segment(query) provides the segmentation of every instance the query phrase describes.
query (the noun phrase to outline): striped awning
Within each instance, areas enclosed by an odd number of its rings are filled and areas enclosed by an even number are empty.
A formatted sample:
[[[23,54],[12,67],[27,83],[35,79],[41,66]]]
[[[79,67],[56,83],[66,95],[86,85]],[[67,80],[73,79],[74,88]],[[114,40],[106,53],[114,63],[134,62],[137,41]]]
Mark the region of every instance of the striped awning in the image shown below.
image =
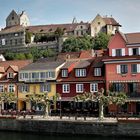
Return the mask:
[[[111,81],[108,82],[112,83],[136,83],[140,82],[140,80],[115,80]]]

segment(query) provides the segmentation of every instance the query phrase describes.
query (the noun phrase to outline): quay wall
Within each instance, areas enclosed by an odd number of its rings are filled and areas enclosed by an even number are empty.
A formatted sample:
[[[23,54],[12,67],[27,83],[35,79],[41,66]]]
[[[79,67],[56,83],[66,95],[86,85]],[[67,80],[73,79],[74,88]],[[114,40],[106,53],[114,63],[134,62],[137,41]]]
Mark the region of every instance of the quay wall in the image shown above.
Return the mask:
[[[56,121],[48,120],[43,120],[25,119],[0,119],[0,131],[10,131],[35,133],[44,134],[56,134],[60,135],[64,134],[83,135],[91,135],[110,136],[140,136],[140,123],[134,122],[118,122],[114,123],[106,122],[100,122],[82,121],[66,121],[60,120]]]

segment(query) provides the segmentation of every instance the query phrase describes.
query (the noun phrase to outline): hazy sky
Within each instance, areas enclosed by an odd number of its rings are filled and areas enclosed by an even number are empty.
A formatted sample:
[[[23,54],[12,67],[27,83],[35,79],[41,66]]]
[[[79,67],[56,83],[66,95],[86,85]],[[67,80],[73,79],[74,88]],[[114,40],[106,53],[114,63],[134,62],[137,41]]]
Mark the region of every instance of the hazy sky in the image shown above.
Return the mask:
[[[0,0],[0,27],[5,27],[5,20],[7,16],[8,16],[12,9],[19,13],[23,10],[25,10],[29,17],[32,25],[48,24],[63,23],[71,23],[74,16],[76,17],[78,21],[86,21],[90,22],[93,18],[94,19],[98,12],[101,16],[106,15],[112,15],[123,27],[120,29],[124,32],[140,32],[140,0]]]

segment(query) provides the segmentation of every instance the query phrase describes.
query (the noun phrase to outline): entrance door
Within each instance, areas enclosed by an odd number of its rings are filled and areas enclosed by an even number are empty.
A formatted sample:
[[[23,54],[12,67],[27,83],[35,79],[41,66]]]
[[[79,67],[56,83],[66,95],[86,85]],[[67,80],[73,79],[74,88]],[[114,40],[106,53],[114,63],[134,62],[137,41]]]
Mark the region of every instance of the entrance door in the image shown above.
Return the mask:
[[[26,110],[26,102],[23,101],[23,106],[22,110]]]

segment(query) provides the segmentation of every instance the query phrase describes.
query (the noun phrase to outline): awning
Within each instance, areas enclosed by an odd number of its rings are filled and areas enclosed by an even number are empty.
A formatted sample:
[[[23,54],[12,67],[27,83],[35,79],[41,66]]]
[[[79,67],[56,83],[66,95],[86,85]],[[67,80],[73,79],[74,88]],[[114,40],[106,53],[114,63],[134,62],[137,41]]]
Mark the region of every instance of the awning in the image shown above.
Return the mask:
[[[118,80],[114,81],[108,81],[111,83],[136,83],[140,82],[140,80]]]

